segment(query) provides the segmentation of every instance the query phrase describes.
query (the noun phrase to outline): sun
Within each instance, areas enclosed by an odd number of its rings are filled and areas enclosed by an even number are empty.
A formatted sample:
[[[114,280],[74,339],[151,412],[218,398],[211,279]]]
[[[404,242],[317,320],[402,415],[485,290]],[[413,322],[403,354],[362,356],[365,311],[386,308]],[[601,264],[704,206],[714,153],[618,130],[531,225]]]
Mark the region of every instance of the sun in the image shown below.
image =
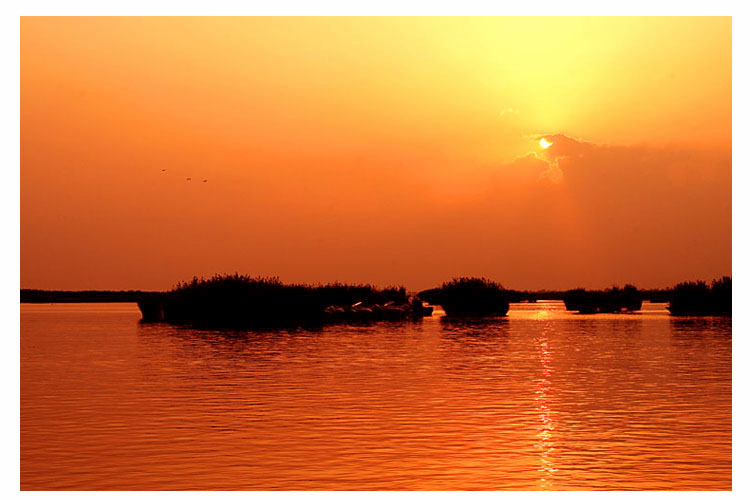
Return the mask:
[[[553,143],[546,140],[544,137],[540,139],[539,144],[541,148],[546,149],[550,147]]]

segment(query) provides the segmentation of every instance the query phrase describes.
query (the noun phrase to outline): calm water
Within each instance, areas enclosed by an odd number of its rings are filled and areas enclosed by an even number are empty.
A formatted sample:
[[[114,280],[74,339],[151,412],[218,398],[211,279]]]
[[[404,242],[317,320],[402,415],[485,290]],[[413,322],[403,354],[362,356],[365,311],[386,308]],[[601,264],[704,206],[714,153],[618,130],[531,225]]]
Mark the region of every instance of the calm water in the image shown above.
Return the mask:
[[[668,316],[662,305],[646,303],[641,314],[582,316],[565,312],[561,302],[513,305],[507,319],[459,324],[436,316],[415,324],[381,324],[369,327],[331,327],[318,332],[222,334],[140,324],[136,304],[21,305],[21,489],[700,489],[731,489],[731,320],[714,318],[675,319]]]

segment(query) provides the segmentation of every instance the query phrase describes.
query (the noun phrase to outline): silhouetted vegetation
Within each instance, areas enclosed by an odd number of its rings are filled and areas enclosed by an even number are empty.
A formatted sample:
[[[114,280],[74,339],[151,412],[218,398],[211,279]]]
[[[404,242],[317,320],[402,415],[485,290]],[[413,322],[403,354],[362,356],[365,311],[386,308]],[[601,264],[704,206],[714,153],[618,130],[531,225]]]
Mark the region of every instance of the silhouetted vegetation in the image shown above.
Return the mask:
[[[614,287],[605,290],[589,291],[581,288],[567,291],[563,296],[566,309],[572,311],[577,311],[584,314],[601,313],[609,313],[625,311],[633,311],[640,310],[642,305],[642,296],[635,286],[631,285],[626,285],[622,288]]]
[[[292,284],[285,284],[276,278],[256,278],[235,274],[202,279],[196,277],[191,281],[178,284],[173,290],[156,296],[145,297],[138,301],[144,321],[164,321],[172,323],[184,323],[199,327],[218,328],[281,327],[348,321],[398,320],[422,317],[425,313],[421,303],[410,299],[404,287],[390,287],[381,289],[368,285],[349,285],[337,283],[315,286]]]
[[[484,278],[470,278],[462,277],[443,283],[441,287],[422,291],[416,296],[432,304],[440,305],[445,311],[447,316],[505,316],[510,308],[506,290],[499,284]]]
[[[276,278],[256,278],[235,274],[179,283],[170,292],[116,291],[57,291],[30,289],[20,289],[20,303],[91,302],[137,302],[146,321],[164,321],[234,326],[239,325],[290,325],[302,323],[326,323],[344,321],[365,321],[385,319],[405,319],[429,315],[432,309],[421,306],[421,300],[442,306],[451,316],[482,316],[507,314],[509,302],[534,302],[538,300],[564,300],[567,309],[584,313],[634,311],[641,309],[642,301],[669,302],[668,308],[672,315],[731,315],[731,277],[725,276],[708,284],[702,281],[684,282],[671,288],[640,290],[631,285],[603,290],[572,289],[565,292],[550,290],[527,291],[509,290],[484,278],[456,278],[438,287],[421,291],[417,295],[419,300],[411,299],[403,287],[389,287],[381,289],[368,285],[350,285],[338,283],[314,286],[282,283]]]
[[[702,316],[707,315],[732,316],[732,282],[731,277],[725,276],[717,280],[713,280],[710,286],[703,281],[683,282],[675,286],[671,294],[668,307],[671,314],[677,316]]]

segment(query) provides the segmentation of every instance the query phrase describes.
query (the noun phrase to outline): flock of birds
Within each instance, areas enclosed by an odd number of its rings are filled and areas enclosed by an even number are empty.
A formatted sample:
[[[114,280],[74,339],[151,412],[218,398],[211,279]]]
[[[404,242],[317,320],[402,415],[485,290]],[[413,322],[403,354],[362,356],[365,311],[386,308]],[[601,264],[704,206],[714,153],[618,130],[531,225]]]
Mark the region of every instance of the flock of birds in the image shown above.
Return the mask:
[[[192,178],[187,176],[186,181],[192,181]],[[161,169],[161,172],[166,172],[167,170],[168,169],[165,168]],[[203,183],[207,183],[208,182],[207,179],[203,179],[202,181]]]

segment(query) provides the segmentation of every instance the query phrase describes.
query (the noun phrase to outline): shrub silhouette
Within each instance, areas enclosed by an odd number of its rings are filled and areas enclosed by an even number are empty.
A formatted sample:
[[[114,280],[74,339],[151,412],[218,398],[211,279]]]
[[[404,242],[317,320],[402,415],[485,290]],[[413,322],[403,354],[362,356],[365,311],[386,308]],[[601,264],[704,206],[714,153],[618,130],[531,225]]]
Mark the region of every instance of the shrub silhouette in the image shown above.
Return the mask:
[[[569,290],[563,294],[563,299],[567,310],[578,311],[585,314],[596,313],[605,313],[640,310],[642,306],[642,299],[641,294],[635,286],[629,284],[621,288],[614,286],[612,288],[604,290],[588,291],[582,288]]]
[[[455,278],[450,281],[443,283],[441,287],[421,292],[418,296],[428,302],[442,306],[448,316],[503,316],[507,314],[509,306],[506,290],[499,284],[484,278],[472,278],[463,277]]]
[[[703,281],[688,281],[677,284],[672,290],[668,307],[671,314],[676,316],[695,315],[732,315],[732,281],[730,276],[724,276],[717,280],[713,280],[710,286]]]
[[[409,298],[404,287],[391,287],[379,289],[369,285],[351,285],[336,283],[315,286],[283,283],[276,277],[266,278],[235,274],[231,275],[217,275],[207,279],[195,277],[190,281],[177,284],[171,291],[149,297],[143,296],[137,301],[145,321],[164,321],[216,328],[267,327],[279,327],[326,322],[325,309],[330,306],[348,308],[357,303],[362,306],[392,303],[406,306]]]

